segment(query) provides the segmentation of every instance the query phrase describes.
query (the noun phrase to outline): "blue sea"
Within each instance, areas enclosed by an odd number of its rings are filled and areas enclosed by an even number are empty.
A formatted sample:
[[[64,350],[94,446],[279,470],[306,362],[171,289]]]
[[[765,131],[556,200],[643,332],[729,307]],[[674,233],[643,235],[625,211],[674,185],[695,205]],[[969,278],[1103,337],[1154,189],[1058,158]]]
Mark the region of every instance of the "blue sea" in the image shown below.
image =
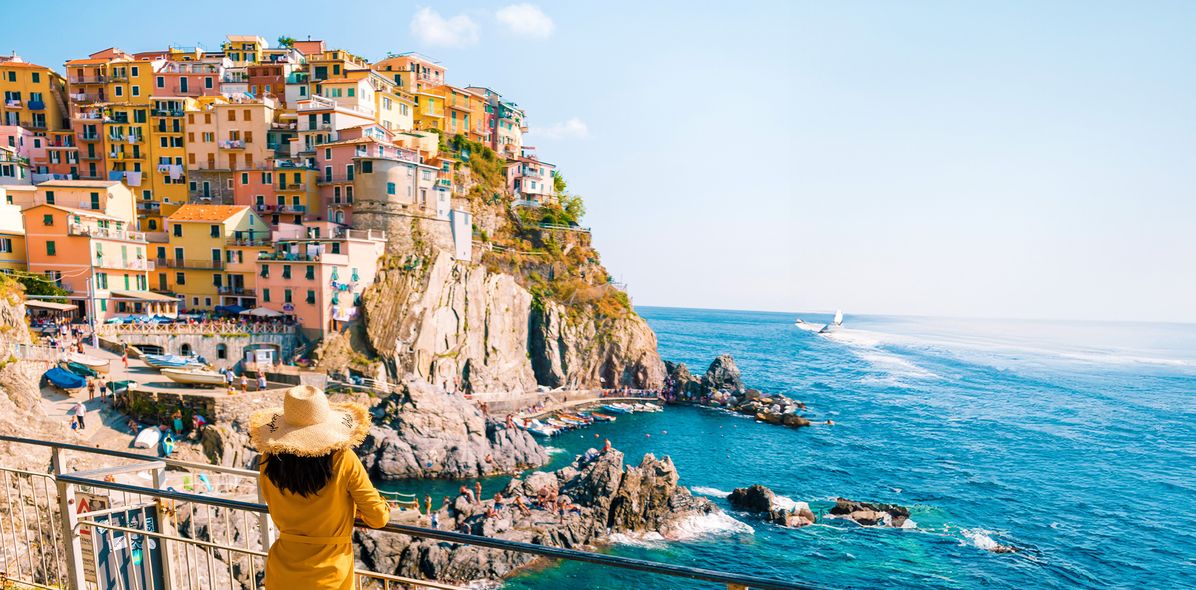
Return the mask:
[[[657,334],[663,358],[687,363],[699,375],[718,353],[732,353],[748,386],[804,400],[811,419],[836,423],[792,430],[706,408],[670,407],[663,413],[633,415],[550,440],[558,450],[554,467],[607,437],[633,461],[648,452],[672,457],[686,486],[717,501],[737,522],[703,531],[685,542],[626,539],[607,550],[616,554],[843,588],[1196,588],[1196,325],[1010,321],[848,315],[842,329],[828,336],[795,329],[793,314],[658,308],[639,308]],[[731,510],[722,497],[732,489],[757,483],[767,485],[787,499],[808,502],[817,514],[828,510],[836,496],[909,506],[916,529],[863,528],[839,519],[800,529],[782,529]],[[567,563],[518,576],[507,587],[637,589],[711,587],[689,581]],[[997,544],[1017,547],[1017,553],[998,554],[987,550]],[[806,321],[829,321],[829,315],[801,314]]]

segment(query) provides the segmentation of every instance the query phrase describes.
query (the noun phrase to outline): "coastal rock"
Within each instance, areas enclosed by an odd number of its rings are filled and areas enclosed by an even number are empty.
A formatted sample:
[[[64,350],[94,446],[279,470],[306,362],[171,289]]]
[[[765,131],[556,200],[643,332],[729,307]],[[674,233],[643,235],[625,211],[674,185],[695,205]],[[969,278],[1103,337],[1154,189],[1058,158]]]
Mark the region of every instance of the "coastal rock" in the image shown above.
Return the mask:
[[[900,528],[909,518],[909,509],[898,505],[854,501],[837,497],[835,506],[830,509],[829,513],[834,516],[848,519],[865,526],[888,526]]]
[[[667,382],[672,391],[693,396],[701,394],[701,380],[692,375],[685,363],[674,363],[670,361],[665,361],[665,365],[667,376]]]
[[[719,511],[708,499],[695,497],[677,483],[678,475],[671,461],[646,455],[638,466],[623,466],[623,454],[616,450],[600,453],[593,449],[572,465],[552,473],[537,472],[511,480],[503,493],[504,505],[497,509],[492,501],[473,502],[461,495],[453,503],[453,509],[437,512],[439,527],[492,537],[560,547],[580,548],[599,543],[612,533],[643,534],[656,532],[669,539],[683,533],[687,519]],[[500,579],[535,561],[530,555],[358,530],[354,535],[363,565],[377,571],[449,582]],[[526,506],[526,512],[517,506],[516,498]]]
[[[763,515],[768,522],[788,527],[801,527],[816,523],[816,518],[806,502],[796,502],[792,508],[787,510],[778,506],[773,491],[765,486],[756,484],[745,488],[737,488],[726,498],[734,507],[749,512]]]
[[[711,364],[702,379],[701,384],[703,392],[708,394],[715,392],[744,393],[744,388],[740,372],[731,355],[723,354],[716,358]]]
[[[413,269],[386,269],[363,296],[367,339],[372,349],[387,360],[395,376],[409,372],[444,389],[479,392],[506,391],[534,391],[538,385],[580,388],[628,386],[638,388],[660,388],[664,379],[664,366],[656,350],[656,336],[640,316],[608,317],[546,301],[534,306],[532,294],[512,275],[454,259],[445,251],[429,253],[426,265]]]
[[[417,478],[469,478],[501,473],[508,473],[545,464],[549,458],[547,452],[526,431],[506,428],[501,424],[487,419],[475,404],[460,395],[451,394],[419,380],[410,380],[404,384],[403,391],[384,400],[376,409],[376,424],[357,451],[370,475],[382,479]]]
[[[753,513],[766,512],[773,508],[775,495],[770,489],[757,483],[747,488],[736,488],[727,498],[733,507]]]

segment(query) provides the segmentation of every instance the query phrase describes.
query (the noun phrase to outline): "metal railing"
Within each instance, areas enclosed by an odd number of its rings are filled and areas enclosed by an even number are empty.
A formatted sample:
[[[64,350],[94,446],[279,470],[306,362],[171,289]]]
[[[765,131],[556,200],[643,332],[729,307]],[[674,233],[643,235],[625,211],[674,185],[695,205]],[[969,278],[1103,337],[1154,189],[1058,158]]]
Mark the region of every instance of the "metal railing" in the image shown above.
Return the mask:
[[[1,435],[0,441],[49,448],[51,473],[47,475],[0,466],[0,478],[7,510],[0,515],[0,566],[12,581],[40,588],[81,588],[100,577],[108,581],[113,574],[122,588],[208,589],[261,588],[267,554],[276,534],[266,506],[262,504],[255,471],[155,457],[143,454]],[[393,523],[379,529],[386,533],[579,562],[717,584],[736,589],[801,590],[814,587],[800,583],[507,540]],[[359,588],[419,587],[456,590],[459,586],[363,570],[354,571]],[[123,465],[73,472],[65,471],[65,452],[134,461]],[[117,481],[117,475],[136,481],[139,473],[148,486]]]

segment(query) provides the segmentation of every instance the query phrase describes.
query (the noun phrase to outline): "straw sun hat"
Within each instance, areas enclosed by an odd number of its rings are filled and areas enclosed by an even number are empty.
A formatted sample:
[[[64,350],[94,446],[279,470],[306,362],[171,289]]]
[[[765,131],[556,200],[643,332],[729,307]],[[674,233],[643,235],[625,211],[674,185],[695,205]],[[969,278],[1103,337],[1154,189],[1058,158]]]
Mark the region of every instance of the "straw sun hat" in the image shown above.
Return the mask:
[[[336,450],[357,446],[364,440],[371,423],[368,412],[364,406],[352,403],[330,403],[322,390],[310,386],[303,385],[290,388],[286,393],[282,407],[256,411],[250,417],[249,423],[251,440],[259,452],[267,454],[286,453],[309,457],[322,456]]]

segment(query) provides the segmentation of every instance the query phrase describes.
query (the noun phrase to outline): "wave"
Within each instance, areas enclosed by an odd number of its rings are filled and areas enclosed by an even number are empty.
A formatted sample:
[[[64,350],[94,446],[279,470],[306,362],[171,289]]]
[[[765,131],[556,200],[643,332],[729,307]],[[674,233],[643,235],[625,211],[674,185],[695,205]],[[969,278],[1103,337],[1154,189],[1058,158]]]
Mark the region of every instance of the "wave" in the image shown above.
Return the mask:
[[[993,551],[1002,546],[990,535],[997,534],[992,531],[980,528],[974,528],[970,529],[962,529],[961,532],[967,542],[961,541],[960,545],[965,545],[969,543],[978,548],[987,551]]]
[[[881,376],[866,376],[861,380],[865,383],[870,383],[882,385],[905,385],[905,380],[928,380],[940,378],[936,374],[895,353],[880,348],[885,342],[885,335],[879,333],[852,329],[843,329],[826,334],[827,339],[846,345],[853,354],[870,365],[874,369],[885,374]]]
[[[701,486],[693,486],[689,489],[694,493],[706,496],[725,498],[730,495],[730,492],[711,487]]]
[[[609,536],[610,543],[652,549],[659,549],[664,548],[667,544],[667,540],[657,532],[650,532],[646,533],[614,533]]]
[[[754,534],[754,528],[747,524],[738,520],[723,512],[715,512],[705,515],[695,516],[685,519],[676,527],[674,538],[678,540],[688,540],[717,535],[742,534]]]
[[[544,449],[549,455],[554,455],[565,452],[565,449],[549,446],[544,447]]]

